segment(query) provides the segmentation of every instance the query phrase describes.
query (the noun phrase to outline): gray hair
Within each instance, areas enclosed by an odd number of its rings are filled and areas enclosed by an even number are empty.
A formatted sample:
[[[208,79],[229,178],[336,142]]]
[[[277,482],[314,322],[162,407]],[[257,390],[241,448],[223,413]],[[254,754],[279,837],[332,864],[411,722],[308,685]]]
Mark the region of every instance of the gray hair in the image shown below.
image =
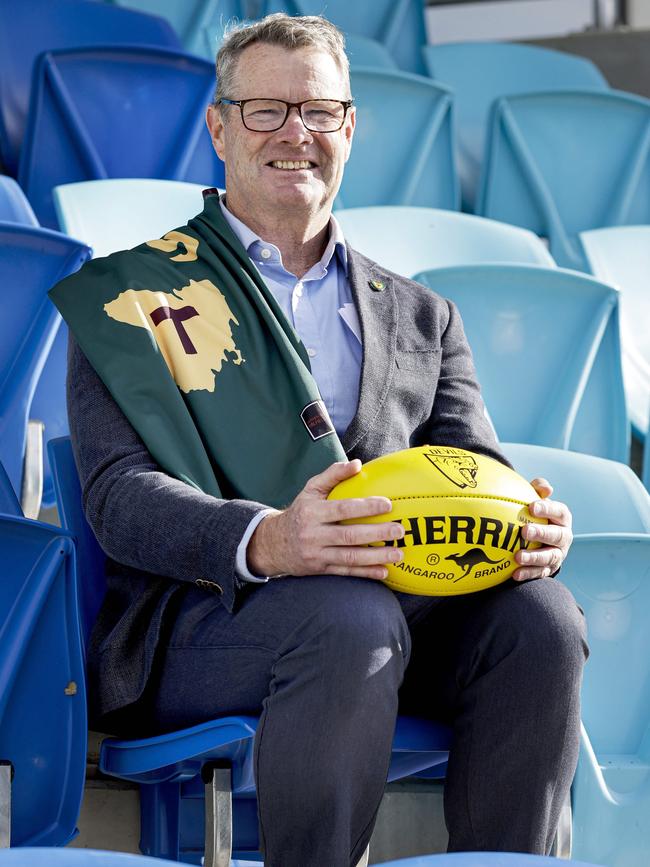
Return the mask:
[[[316,48],[324,51],[333,57],[347,81],[349,82],[349,63],[345,50],[345,41],[343,33],[331,22],[320,16],[290,16],[284,13],[274,13],[250,24],[236,25],[227,32],[217,54],[216,65],[217,84],[215,96],[215,103],[219,98],[226,97],[232,98],[236,68],[239,57],[245,48],[256,42],[280,46],[290,50],[302,48]]]

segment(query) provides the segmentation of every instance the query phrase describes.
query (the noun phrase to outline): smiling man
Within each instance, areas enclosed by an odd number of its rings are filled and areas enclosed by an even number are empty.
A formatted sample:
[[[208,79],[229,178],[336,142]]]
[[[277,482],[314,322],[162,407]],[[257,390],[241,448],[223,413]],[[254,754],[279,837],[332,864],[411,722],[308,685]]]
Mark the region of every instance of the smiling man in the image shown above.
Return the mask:
[[[353,867],[365,856],[385,783],[397,710],[450,722],[455,731],[444,795],[451,850],[549,851],[577,761],[580,681],[586,650],[582,616],[568,591],[553,578],[571,543],[570,514],[543,479],[534,480],[541,499],[532,507],[549,525],[529,525],[524,532],[542,544],[538,551],[520,551],[514,580],[481,594],[443,599],[395,594],[385,586],[386,564],[401,559],[400,547],[367,544],[398,539],[405,531],[390,519],[391,502],[382,497],[328,502],[327,495],[337,482],[360,471],[361,462],[395,450],[425,444],[453,445],[504,459],[487,420],[456,307],[424,287],[384,270],[347,246],[331,211],[353,140],[355,121],[342,35],[325,19],[274,15],[227,35],[217,58],[218,94],[206,113],[209,132],[226,168],[226,197],[207,191],[204,211],[187,225],[129,251],[92,263],[52,293],[71,326],[69,393],[70,424],[88,519],[108,556],[107,593],[93,633],[88,659],[93,723],[103,731],[147,735],[235,713],[260,714],[255,746],[260,832],[266,867]],[[355,517],[386,515],[378,524],[354,524]]]

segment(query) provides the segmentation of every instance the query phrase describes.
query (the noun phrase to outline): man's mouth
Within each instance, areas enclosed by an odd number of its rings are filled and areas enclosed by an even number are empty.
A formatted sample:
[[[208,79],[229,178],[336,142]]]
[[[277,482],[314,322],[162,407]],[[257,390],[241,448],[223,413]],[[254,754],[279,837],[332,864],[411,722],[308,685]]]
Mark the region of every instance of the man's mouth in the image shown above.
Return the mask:
[[[298,170],[311,169],[316,167],[316,164],[308,160],[274,160],[269,163],[270,166],[277,169],[290,170]]]

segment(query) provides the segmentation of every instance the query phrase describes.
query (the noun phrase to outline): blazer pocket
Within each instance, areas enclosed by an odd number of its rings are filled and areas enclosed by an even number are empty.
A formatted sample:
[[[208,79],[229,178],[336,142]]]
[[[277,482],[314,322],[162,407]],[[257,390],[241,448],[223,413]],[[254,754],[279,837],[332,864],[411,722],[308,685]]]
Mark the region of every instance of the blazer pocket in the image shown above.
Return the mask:
[[[438,372],[440,367],[441,349],[438,347],[431,349],[397,349],[395,355],[396,366],[401,370],[425,373]]]

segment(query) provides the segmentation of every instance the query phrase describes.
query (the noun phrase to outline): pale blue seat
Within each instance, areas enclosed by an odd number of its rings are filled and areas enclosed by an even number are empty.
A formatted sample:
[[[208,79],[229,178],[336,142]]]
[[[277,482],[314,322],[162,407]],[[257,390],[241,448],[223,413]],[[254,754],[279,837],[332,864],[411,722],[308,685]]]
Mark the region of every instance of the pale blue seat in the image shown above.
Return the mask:
[[[622,378],[618,324],[618,291],[585,275],[560,269],[546,269],[535,266],[487,264],[433,270],[416,275],[416,279],[459,305],[489,414],[501,440],[567,448],[626,462],[629,452],[629,431]]]
[[[582,57],[537,46],[494,42],[463,42],[427,46],[423,49],[426,66],[432,78],[450,87],[453,91],[456,110],[458,167],[463,195],[463,209],[473,212],[483,155],[490,107],[496,98],[534,91],[574,88],[607,89],[608,85],[602,74],[592,62]]]
[[[353,33],[347,33],[345,37],[346,51],[351,67],[371,67],[398,70],[398,65],[383,43],[369,37]]]
[[[0,160],[7,172],[16,175],[29,104],[33,64],[42,51],[94,45],[125,44],[154,45],[172,48],[180,47],[179,41],[169,24],[161,18],[121,9],[116,9],[102,3],[83,0],[30,0],[26,2],[11,0],[0,0],[0,132]]]
[[[452,100],[449,91],[434,84],[424,77],[394,71],[359,67],[351,70],[351,84],[357,110],[357,119],[353,145],[337,201],[337,208],[379,205],[411,205],[457,209],[459,204],[459,191],[453,153]]]
[[[473,852],[418,856],[387,862],[383,862],[382,867],[550,867],[554,864],[558,867],[562,865],[577,867],[597,867],[597,865],[580,861],[552,858],[519,853]]]
[[[34,93],[21,155],[19,180],[42,224],[57,227],[51,189],[56,185],[77,181],[116,177],[161,178],[199,183],[209,186],[224,185],[223,165],[216,155],[204,119],[205,107],[214,97],[214,64],[193,56],[165,49],[129,47],[106,47],[44,53],[36,64],[34,76]]]
[[[72,848],[56,849],[43,847],[39,848],[0,849],[0,864],[9,867],[171,867],[179,862],[128,854],[121,852],[104,851],[81,848]],[[260,862],[233,860],[229,867],[261,867]]]
[[[347,241],[355,249],[393,271],[407,277],[424,270],[455,265],[491,262],[505,262],[535,264],[551,268],[556,266],[543,242],[531,232],[506,224],[457,212],[432,208],[380,206],[337,210],[336,215]]]
[[[478,214],[522,226],[548,239],[551,253],[559,266],[588,270],[578,237],[579,232],[602,227],[650,223],[650,100],[617,91],[576,90],[524,94],[500,98],[494,104],[490,120],[481,184],[476,210]]]
[[[582,232],[580,238],[590,270],[598,280],[617,286],[621,291],[621,323],[624,379],[630,419],[636,434],[645,440],[650,420],[650,298],[650,225],[598,229]]]
[[[24,194],[16,182],[8,176],[0,175],[0,222],[8,222],[19,223],[25,225],[37,226],[38,222],[32,208]]]
[[[347,34],[355,34],[368,37],[382,43],[402,70],[419,73],[425,72],[420,48],[427,42],[423,0],[373,0],[372,4],[339,0],[261,0],[258,7],[260,16],[274,12],[286,12],[291,15],[324,15]]]

